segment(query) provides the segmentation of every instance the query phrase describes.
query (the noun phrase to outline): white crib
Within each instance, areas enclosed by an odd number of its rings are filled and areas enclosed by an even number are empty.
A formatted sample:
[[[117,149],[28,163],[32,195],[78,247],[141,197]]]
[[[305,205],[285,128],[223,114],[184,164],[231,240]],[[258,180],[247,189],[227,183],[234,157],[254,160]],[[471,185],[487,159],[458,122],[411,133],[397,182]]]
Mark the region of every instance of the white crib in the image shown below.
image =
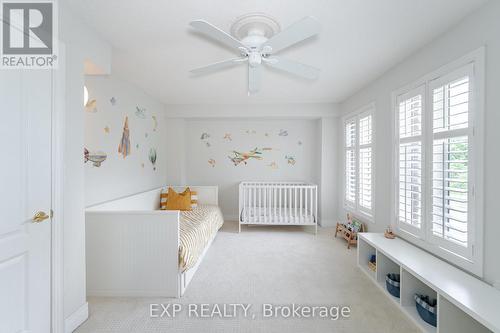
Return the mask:
[[[306,225],[315,226],[315,232],[317,232],[317,224],[318,220],[317,213],[318,206],[317,185],[300,182],[241,182],[239,185],[239,232],[242,224],[253,225]]]

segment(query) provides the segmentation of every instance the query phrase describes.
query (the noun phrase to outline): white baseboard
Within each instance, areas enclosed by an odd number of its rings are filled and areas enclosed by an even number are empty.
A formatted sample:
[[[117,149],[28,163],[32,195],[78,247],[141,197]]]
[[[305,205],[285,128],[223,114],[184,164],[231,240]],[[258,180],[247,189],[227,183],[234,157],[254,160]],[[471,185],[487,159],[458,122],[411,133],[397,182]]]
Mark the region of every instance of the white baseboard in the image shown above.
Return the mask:
[[[77,328],[84,322],[88,319],[88,304],[86,301],[81,307],[68,317],[65,320],[65,333],[72,333]]]
[[[319,225],[322,227],[335,227],[336,225],[336,220],[330,219],[322,219],[319,221]]]

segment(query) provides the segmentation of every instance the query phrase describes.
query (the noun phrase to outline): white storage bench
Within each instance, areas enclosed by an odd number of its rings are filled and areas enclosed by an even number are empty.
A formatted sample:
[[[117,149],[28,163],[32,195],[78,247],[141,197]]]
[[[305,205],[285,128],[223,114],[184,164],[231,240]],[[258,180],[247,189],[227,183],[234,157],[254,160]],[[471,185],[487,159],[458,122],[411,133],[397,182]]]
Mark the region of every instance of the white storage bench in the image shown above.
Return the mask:
[[[391,240],[378,233],[359,233],[358,238],[358,266],[389,298],[425,332],[456,333],[500,332],[500,291],[423,250],[399,238]],[[426,323],[418,315],[413,297],[415,293],[425,294],[437,300],[437,328]],[[400,274],[400,298],[396,298],[387,292],[385,284],[385,276],[389,273],[395,273]],[[368,268],[369,259],[376,254],[376,272]]]

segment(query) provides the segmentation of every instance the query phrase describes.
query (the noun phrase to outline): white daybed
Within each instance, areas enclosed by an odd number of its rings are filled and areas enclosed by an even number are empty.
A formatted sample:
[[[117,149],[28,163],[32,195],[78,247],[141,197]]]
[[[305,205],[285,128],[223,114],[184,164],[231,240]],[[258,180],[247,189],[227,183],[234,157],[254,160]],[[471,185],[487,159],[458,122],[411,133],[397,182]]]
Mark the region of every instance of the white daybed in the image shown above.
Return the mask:
[[[87,274],[87,296],[137,296],[178,297],[182,296],[216,235],[216,232],[212,235],[195,265],[184,271],[179,265],[180,227],[180,211],[159,210],[161,188],[153,190],[87,208],[86,213],[86,252]],[[218,205],[218,186],[188,186],[193,190],[198,192],[198,205]],[[177,191],[182,191],[187,186],[171,186]]]

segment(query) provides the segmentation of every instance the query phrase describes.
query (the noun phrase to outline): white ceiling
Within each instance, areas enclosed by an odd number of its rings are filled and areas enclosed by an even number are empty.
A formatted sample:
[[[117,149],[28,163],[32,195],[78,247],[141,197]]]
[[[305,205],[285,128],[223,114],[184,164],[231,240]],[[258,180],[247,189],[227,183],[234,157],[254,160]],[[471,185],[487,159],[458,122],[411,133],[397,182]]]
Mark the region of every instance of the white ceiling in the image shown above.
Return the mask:
[[[469,13],[484,4],[486,0],[254,0],[149,0],[145,1],[129,0],[68,0],[86,24],[92,27],[113,45],[113,73],[137,85],[166,104],[197,104],[201,103],[220,104],[272,103],[328,103],[341,101],[448,29]],[[246,66],[240,66],[202,77],[191,77],[188,70],[235,56],[232,51],[192,31],[188,25],[191,20],[202,18],[227,31],[236,17],[251,12],[264,12],[276,18],[283,28],[308,15],[314,16],[321,22],[323,30],[319,36],[296,45],[280,53],[282,56],[320,68],[322,72],[319,79],[313,82],[300,79],[265,68],[261,92],[253,96],[247,96],[247,79]]]

